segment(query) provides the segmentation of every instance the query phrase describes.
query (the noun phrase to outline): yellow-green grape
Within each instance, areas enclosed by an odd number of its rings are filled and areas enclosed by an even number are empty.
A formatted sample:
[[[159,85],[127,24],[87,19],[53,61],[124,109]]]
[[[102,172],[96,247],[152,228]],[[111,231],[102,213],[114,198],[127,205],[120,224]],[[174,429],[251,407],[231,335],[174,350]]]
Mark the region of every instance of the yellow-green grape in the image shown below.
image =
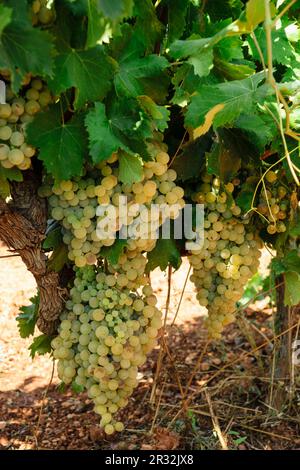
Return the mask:
[[[5,168],[9,168],[16,167],[22,170],[30,169],[31,163],[30,159],[35,155],[35,149],[25,142],[25,134],[26,124],[32,120],[34,115],[43,107],[48,105],[52,100],[51,95],[40,79],[30,79],[26,81],[25,91],[23,88],[21,91],[22,96],[16,97],[8,84],[7,89],[7,104],[0,104],[0,157],[1,165]],[[42,104],[41,97],[43,92],[49,99],[46,103]]]
[[[268,171],[265,177],[266,177],[267,182],[272,183],[273,183],[277,180],[277,176],[275,172],[271,170],[269,171]]]
[[[271,235],[284,232],[286,231],[286,226],[283,220],[288,220],[291,203],[290,204],[291,193],[289,193],[289,188],[281,185],[282,175],[269,170],[265,177],[265,185],[261,189],[261,190],[257,207],[258,213],[262,214],[262,222],[267,225],[267,232]]]
[[[0,104],[0,118],[3,119],[8,119],[10,116],[12,112],[10,104],[6,103],[8,104]]]
[[[138,383],[137,378],[138,369],[146,360],[146,355],[156,346],[158,331],[162,325],[162,315],[155,305],[156,299],[150,285],[144,286],[142,294],[138,294],[136,290],[130,290],[126,287],[117,287],[117,275],[107,274],[100,268],[89,266],[81,269],[77,268],[73,287],[70,292],[70,299],[66,303],[66,310],[62,313],[58,336],[52,340],[53,355],[58,360],[57,367],[59,377],[64,383],[69,384],[73,382],[87,390],[88,395],[94,404],[94,411],[101,416],[100,424],[107,435],[123,431],[124,425],[114,417],[119,410],[127,405],[128,399]]]
[[[128,242],[117,263],[109,267],[112,274],[117,273],[117,285],[121,287],[136,288],[149,282],[145,273],[146,259],[143,253],[152,250],[156,243],[158,228],[168,219],[176,219],[184,205],[184,192],[182,188],[176,185],[175,180],[177,176],[175,171],[168,168],[169,157],[166,146],[160,141],[156,141],[152,144],[156,151],[156,156],[153,161],[144,163],[142,180],[131,184],[124,184],[119,181],[119,159],[117,154],[113,154],[108,160],[101,162],[93,172],[92,176],[86,175],[82,178],[77,178],[72,181],[64,181],[47,188],[46,193],[42,187],[40,193],[48,197],[52,217],[61,222],[64,233],[64,241],[68,246],[68,257],[78,268],[95,263],[100,254],[102,247],[114,245],[117,232],[127,229],[127,236]],[[116,220],[109,220],[108,205],[115,210]],[[153,204],[162,204],[162,210],[154,211]],[[124,200],[128,203],[124,211],[120,204]],[[49,191],[53,193],[49,198]],[[62,210],[55,210],[58,206]]]
[[[199,186],[199,190],[193,195],[193,201],[204,203],[205,212],[204,223],[204,239],[203,246],[190,250],[189,261],[193,269],[191,279],[196,288],[196,297],[200,304],[207,308],[208,314],[206,325],[211,338],[220,339],[224,326],[234,321],[234,314],[236,307],[236,302],[243,294],[243,288],[247,282],[257,270],[260,254],[261,241],[254,235],[253,228],[248,224],[249,220],[240,218],[241,209],[232,201],[230,207],[226,207],[227,199],[226,193],[222,192],[219,180],[205,174],[202,178],[203,183]],[[233,184],[226,187],[227,191],[232,192],[234,188]]]
[[[24,160],[24,155],[22,151],[18,149],[13,149],[9,151],[8,156],[8,160],[14,165],[20,165]]]
[[[54,17],[54,13],[52,9],[47,7],[47,0],[34,0],[31,6],[32,18],[32,24],[35,26],[40,24],[41,25],[47,25],[53,21]]]

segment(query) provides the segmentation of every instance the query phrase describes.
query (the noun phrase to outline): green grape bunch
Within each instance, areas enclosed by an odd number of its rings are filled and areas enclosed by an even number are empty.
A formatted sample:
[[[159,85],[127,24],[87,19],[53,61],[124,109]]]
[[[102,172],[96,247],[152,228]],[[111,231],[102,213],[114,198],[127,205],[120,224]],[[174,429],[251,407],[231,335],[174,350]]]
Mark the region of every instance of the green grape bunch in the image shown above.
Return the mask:
[[[204,227],[200,227],[199,231],[203,229],[204,234],[203,246],[190,250],[189,261],[193,269],[191,279],[196,288],[196,296],[201,306],[206,307],[208,312],[206,323],[210,337],[217,339],[221,338],[221,334],[224,327],[235,320],[236,302],[242,297],[244,286],[257,270],[259,264],[261,241],[256,235],[256,231],[250,223],[250,219],[241,217],[241,210],[233,199],[234,183],[228,183],[222,191],[219,178],[215,178],[204,173],[199,189],[192,197],[195,202],[204,204]]]
[[[115,418],[116,413],[128,404],[128,399],[138,383],[137,378],[138,368],[145,363],[147,354],[157,345],[157,339],[162,323],[162,314],[156,306],[157,300],[150,285],[144,286],[140,295],[137,291],[119,285],[116,276],[112,274],[106,274],[101,267],[88,266],[83,268],[76,268],[75,280],[70,292],[70,299],[66,303],[66,310],[62,313],[58,336],[52,340],[54,358],[58,359],[58,375],[65,384],[75,383],[88,391],[89,397],[93,400],[95,412],[101,416],[100,424],[108,435],[124,429],[123,424]]]
[[[269,169],[265,176],[265,179],[260,192],[257,208],[258,213],[262,215],[263,223],[267,223],[267,232],[271,235],[278,233],[284,233],[287,229],[287,224],[291,207],[290,199],[291,197],[291,189],[284,180],[283,175]]]
[[[120,276],[124,273],[123,282],[127,279],[130,287],[137,287],[143,283],[144,271],[146,261],[142,253],[150,251],[154,248],[157,238],[157,229],[169,218],[177,218],[180,211],[184,206],[184,190],[175,183],[177,175],[175,171],[168,168],[169,158],[166,146],[160,142],[156,142],[157,151],[155,160],[144,162],[142,180],[131,184],[123,183],[119,180],[119,158],[116,152],[109,159],[100,163],[92,173],[69,181],[63,181],[51,185],[46,182],[39,190],[40,196],[47,197],[50,208],[50,216],[55,220],[61,223],[63,231],[63,241],[68,247],[68,258],[78,267],[95,264],[103,247],[111,246],[115,243],[116,235],[122,228],[127,227],[128,231],[128,239],[124,255],[111,269],[118,272]],[[115,210],[116,220],[114,224],[107,226],[106,236],[99,234],[98,225],[106,222],[108,210],[112,206]],[[126,201],[126,210],[124,214],[120,209],[120,203],[123,197]],[[153,203],[163,208],[159,213],[152,210]],[[134,236],[130,237],[130,230],[134,227]]]
[[[44,83],[38,78],[29,79],[29,84],[21,91],[20,96],[16,96],[12,91],[9,85],[6,88],[6,103],[0,105],[0,163],[4,168],[8,169],[16,167],[22,170],[26,170],[30,168],[32,163],[31,161],[36,153],[36,149],[26,143],[26,139],[25,135],[26,129],[26,125],[32,121],[37,113],[48,106],[53,100],[51,94]]]

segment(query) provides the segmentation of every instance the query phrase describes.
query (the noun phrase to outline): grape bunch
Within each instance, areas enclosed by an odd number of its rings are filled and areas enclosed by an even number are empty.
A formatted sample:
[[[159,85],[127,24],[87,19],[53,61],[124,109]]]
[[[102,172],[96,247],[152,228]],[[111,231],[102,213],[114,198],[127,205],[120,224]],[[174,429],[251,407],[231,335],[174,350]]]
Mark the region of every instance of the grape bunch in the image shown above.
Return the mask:
[[[162,324],[161,319],[162,315],[156,306],[157,300],[150,285],[144,286],[140,296],[136,290],[131,290],[119,284],[116,276],[104,273],[103,267],[87,266],[83,268],[77,268],[73,287],[70,292],[70,299],[66,303],[66,310],[62,313],[58,336],[52,340],[53,353],[58,362],[58,373],[61,380],[66,384],[74,383],[78,386],[88,391],[88,396],[93,400],[95,412],[101,416],[100,424],[108,435],[124,429],[123,423],[115,419],[115,414],[128,403],[128,399],[137,385],[137,379],[138,367],[145,363],[147,354],[156,346],[158,334]]]
[[[243,288],[247,282],[257,270],[260,256],[261,241],[257,237],[253,228],[250,224],[248,219],[241,219],[241,210],[235,203],[232,196],[234,185],[229,182],[222,191],[219,178],[214,178],[206,174],[201,177],[203,182],[193,197],[194,202],[204,204],[204,211],[203,244],[190,251],[189,261],[193,269],[191,279],[195,286],[197,292],[196,297],[200,304],[208,309],[208,314],[206,322],[210,337],[219,339],[224,326],[234,321],[235,304],[243,294]]]
[[[127,277],[130,288],[136,287],[141,284],[145,263],[142,253],[152,250],[156,243],[158,228],[169,218],[176,218],[184,204],[184,190],[175,184],[176,172],[168,167],[169,157],[166,151],[166,147],[160,142],[157,146],[157,153],[154,161],[144,162],[142,181],[131,184],[125,184],[119,181],[119,156],[115,153],[107,160],[97,165],[97,169],[81,178],[75,178],[71,181],[65,181],[52,185],[45,183],[38,194],[48,198],[52,218],[60,222],[63,228],[63,239],[68,248],[69,259],[78,267],[95,264],[100,253],[102,247],[113,245],[118,234],[127,229],[124,238],[128,240],[124,255],[120,258],[119,263],[111,268]],[[115,210],[116,220],[110,219],[110,211],[113,206]],[[159,204],[162,209],[153,208],[152,204]],[[122,207],[122,201],[126,200],[126,205]],[[135,284],[132,282],[138,279]]]
[[[6,104],[0,104],[0,162],[3,168],[11,168],[16,167],[22,170],[26,170],[30,168],[31,164],[31,159],[35,154],[36,150],[25,142],[25,132],[26,124],[32,121],[35,115],[43,108],[47,107],[52,102],[52,96],[46,87],[40,79],[34,78],[29,83],[20,97],[15,96],[10,87],[6,87]]]
[[[264,184],[261,190],[257,207],[257,211],[263,216],[263,220],[268,222],[267,232],[272,235],[278,233],[286,232],[286,222],[289,216],[290,206],[290,189],[286,184],[285,186],[283,175],[279,175],[270,169],[266,174]]]
[[[48,6],[49,2],[48,0],[33,0],[31,7],[31,18],[33,26],[43,25],[47,25],[53,21],[54,17],[54,12],[52,8]]]

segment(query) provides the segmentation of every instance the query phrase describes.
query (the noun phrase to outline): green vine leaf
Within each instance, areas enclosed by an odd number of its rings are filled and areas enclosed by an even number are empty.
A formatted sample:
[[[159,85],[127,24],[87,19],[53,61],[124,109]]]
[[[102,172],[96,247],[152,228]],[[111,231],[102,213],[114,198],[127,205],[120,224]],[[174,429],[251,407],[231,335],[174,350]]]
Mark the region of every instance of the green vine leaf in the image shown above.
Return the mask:
[[[66,123],[61,123],[61,115],[60,106],[54,106],[47,111],[39,114],[27,127],[26,132],[28,142],[39,149],[39,154],[38,158],[43,161],[48,172],[53,175],[56,180],[67,180],[74,176],[81,175],[87,145],[87,141],[83,115],[75,115],[71,120]]]
[[[8,168],[10,169],[5,168],[0,165],[0,197],[5,198],[9,197],[10,193],[10,188],[9,181],[14,181],[18,182],[23,181],[23,176],[21,171],[17,168]]]
[[[255,110],[257,102],[262,101],[268,90],[265,86],[258,94],[258,86],[264,78],[264,73],[259,73],[243,80],[239,80],[227,82],[212,86],[208,85],[204,85],[199,88],[197,94],[192,98],[186,114],[185,123],[188,127],[196,128],[204,123],[206,114],[214,107],[219,104],[224,105],[222,109],[216,114],[213,120],[214,128],[221,127],[230,124],[239,117],[242,112],[250,113]]]
[[[35,337],[32,343],[29,347],[30,352],[30,356],[31,356],[33,360],[36,354],[40,355],[44,355],[51,352],[51,339],[49,336],[42,334],[42,335]]]
[[[141,159],[136,155],[132,155],[124,152],[120,152],[119,157],[119,180],[123,183],[127,184],[131,184],[135,182],[140,182],[143,178],[143,167]]]
[[[18,325],[19,333],[22,338],[26,338],[34,334],[35,326],[38,314],[39,306],[39,295],[36,295],[29,300],[32,302],[30,306],[24,306],[20,308],[20,313],[16,318]]]
[[[146,57],[138,57],[134,50],[131,54],[127,51],[120,59],[119,65],[119,69],[115,76],[114,82],[117,95],[120,96],[135,97],[144,94],[144,86],[140,79],[159,76],[168,65],[168,61],[163,57],[155,55],[150,55]]]
[[[284,273],[285,281],[285,296],[284,300],[286,305],[291,306],[293,306],[299,304],[300,300],[300,275],[297,273],[293,271],[289,271]]]
[[[121,239],[116,239],[116,240],[112,246],[104,247],[102,247],[101,252],[101,256],[105,258],[110,264],[114,265],[118,264],[119,259],[121,255],[122,255],[127,244],[127,240]]]
[[[90,154],[94,163],[98,163],[110,157],[112,153],[120,149],[130,152],[130,150],[114,133],[111,121],[106,117],[105,106],[101,103],[95,103],[95,107],[90,110],[85,119],[85,123],[89,136],[89,144]]]
[[[12,9],[5,6],[1,4],[0,7],[0,36],[2,33],[4,28],[10,23],[12,15]]]
[[[208,75],[213,66],[213,48],[211,44],[211,38],[194,38],[196,39],[184,40],[178,40],[173,43],[170,47],[170,56],[177,60],[187,58],[187,62],[191,64],[194,68],[195,74],[201,77]]]
[[[22,20],[15,19],[5,27],[2,33],[0,43],[0,67],[9,69],[12,73],[12,90],[17,93],[21,86],[22,81],[26,74],[39,75],[45,77],[51,77],[53,73],[53,52],[54,54],[53,40],[49,33],[32,27],[30,23],[25,21],[26,17]]]
[[[152,251],[147,254],[148,262],[146,266],[146,273],[152,271],[158,267],[164,272],[170,263],[176,270],[180,267],[181,263],[181,257],[179,252],[173,239],[158,239],[155,247]]]
[[[102,46],[98,46],[84,51],[79,51],[71,48],[67,53],[59,54],[55,59],[55,76],[49,85],[53,92],[58,94],[72,87],[76,88],[75,99],[75,108],[79,109],[87,102],[91,101],[102,100],[111,88],[115,65],[111,59],[106,54]]]
[[[126,17],[130,17],[132,15],[132,11],[134,2],[134,0],[97,0],[98,5],[104,16],[113,20],[120,20]]]

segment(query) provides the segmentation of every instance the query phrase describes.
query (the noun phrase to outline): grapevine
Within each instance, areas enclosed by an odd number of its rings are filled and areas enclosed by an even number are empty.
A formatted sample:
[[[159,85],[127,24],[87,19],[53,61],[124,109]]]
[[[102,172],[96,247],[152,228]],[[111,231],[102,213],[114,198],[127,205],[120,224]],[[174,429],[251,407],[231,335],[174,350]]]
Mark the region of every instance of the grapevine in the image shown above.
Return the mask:
[[[221,341],[225,327],[235,321],[237,304],[247,283],[258,270],[261,250],[264,246],[274,253],[271,281],[280,276],[285,306],[289,308],[300,303],[299,127],[300,88],[299,9],[297,2],[274,2],[270,0],[224,1],[117,0],[113,2],[64,0],[4,0],[0,4],[0,86],[0,239],[19,254],[37,281],[38,291],[32,327],[20,331],[22,336],[34,336],[31,355],[49,352],[57,362],[58,375],[64,385],[87,392],[100,419],[100,425],[108,435],[125,428],[118,413],[125,406],[138,383],[138,368],[146,362],[148,353],[165,342],[160,340],[163,321],[151,283],[151,273],[158,267],[163,270],[179,269],[183,256],[188,258],[197,301],[208,310],[205,326],[210,339]],[[203,225],[194,224],[198,204],[204,211]],[[191,246],[191,231],[199,243]],[[164,236],[165,227],[170,227],[168,237]],[[190,220],[183,218],[190,208]]]

